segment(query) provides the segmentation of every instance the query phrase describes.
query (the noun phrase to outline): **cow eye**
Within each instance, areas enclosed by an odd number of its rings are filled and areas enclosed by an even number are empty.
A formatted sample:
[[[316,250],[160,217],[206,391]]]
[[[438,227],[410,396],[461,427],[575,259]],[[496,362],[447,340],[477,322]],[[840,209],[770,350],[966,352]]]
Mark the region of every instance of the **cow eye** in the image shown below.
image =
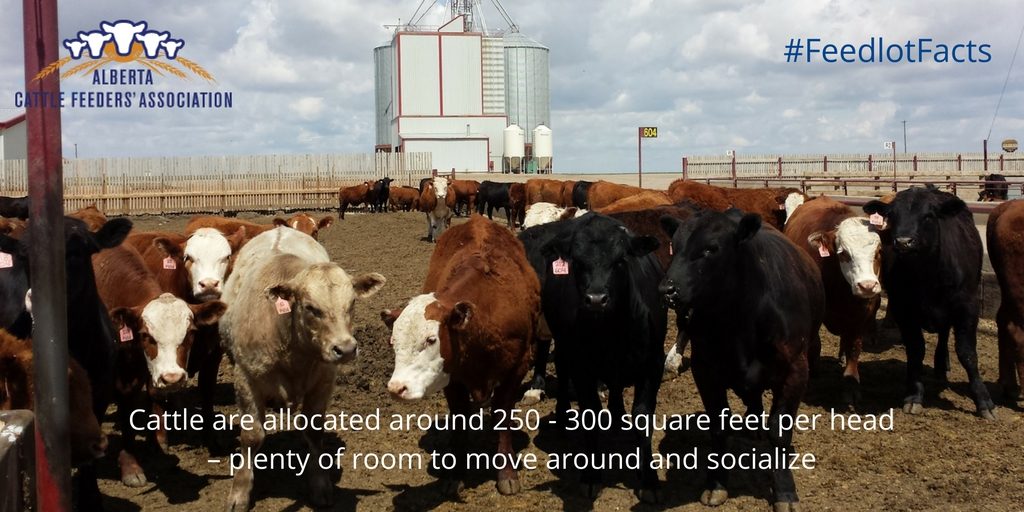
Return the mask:
[[[190,263],[194,260],[193,259],[189,254],[188,256],[187,254],[183,256],[183,261],[186,263]]]
[[[323,313],[320,309],[312,305],[307,304],[304,307],[307,311],[309,313],[315,317],[319,318],[322,317]]]
[[[426,344],[428,345],[432,345],[437,342],[437,337],[432,335],[433,336],[429,336],[426,340]]]

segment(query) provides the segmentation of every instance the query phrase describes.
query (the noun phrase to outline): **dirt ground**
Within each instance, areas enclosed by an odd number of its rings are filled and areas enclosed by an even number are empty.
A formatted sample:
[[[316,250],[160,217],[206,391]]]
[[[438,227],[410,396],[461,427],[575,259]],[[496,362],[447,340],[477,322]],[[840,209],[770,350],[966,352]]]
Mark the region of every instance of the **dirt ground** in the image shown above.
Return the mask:
[[[824,331],[821,371],[813,380],[800,413],[824,415],[817,429],[795,434],[795,451],[814,453],[817,468],[794,472],[804,510],[1020,510],[1024,504],[1024,419],[1020,405],[1001,403],[995,423],[976,418],[964,371],[952,356],[951,388],[940,390],[929,377],[924,414],[909,417],[900,411],[905,374],[903,346],[880,342],[866,348],[861,365],[863,397],[859,413],[881,414],[896,406],[893,431],[856,432],[831,430],[828,424],[830,408],[840,408],[840,367],[836,356],[838,339]],[[419,213],[351,214],[319,236],[333,259],[351,273],[381,272],[389,281],[377,295],[356,306],[355,329],[360,345],[360,359],[342,373],[329,411],[368,414],[379,408],[386,419],[393,413],[442,414],[447,410],[440,393],[412,405],[391,401],[385,388],[395,360],[387,341],[390,334],[378,317],[379,310],[399,306],[419,292],[433,245],[423,241],[426,219]],[[663,483],[660,506],[640,505],[632,492],[637,477],[629,470],[605,473],[605,487],[595,502],[585,499],[579,489],[579,473],[574,470],[549,471],[542,468],[521,473],[523,492],[512,497],[497,494],[492,471],[471,471],[465,490],[457,501],[442,495],[436,476],[422,470],[353,469],[347,464],[335,491],[335,510],[648,510],[704,510],[698,500],[705,470],[670,469],[659,474]],[[230,485],[228,463],[212,464],[197,432],[171,434],[169,453],[143,452],[140,458],[150,482],[142,488],[128,488],[120,482],[115,459],[120,440],[112,425],[113,406],[104,425],[111,437],[110,454],[99,463],[102,490],[110,511],[185,509],[202,511],[223,509]],[[348,453],[424,453],[446,449],[447,432],[395,432],[383,427],[379,432],[339,432]],[[263,470],[256,473],[254,510],[307,510],[305,480],[286,470]],[[769,510],[769,477],[766,471],[733,471],[728,502],[717,510]],[[662,385],[657,412],[683,415],[703,410],[689,371]],[[543,428],[515,436],[516,447],[546,460],[548,454],[580,450],[579,436]],[[697,430],[654,434],[654,448],[659,453],[689,452],[696,446],[703,455],[711,446],[708,434]],[[979,336],[979,352],[982,375],[989,384],[997,377],[997,348],[994,323],[982,320]],[[304,441],[294,431],[268,435],[263,452],[305,451]],[[228,362],[224,360],[216,396],[218,413],[236,412]],[[178,230],[187,222],[187,217],[149,217],[135,219],[139,230]],[[471,436],[470,451],[490,453],[496,445],[496,435],[484,433]],[[734,439],[731,451],[769,450],[764,441]],[[181,400],[184,406],[199,410],[194,378]],[[237,447],[237,429],[220,437],[232,451]],[[554,410],[553,398],[535,406],[545,418]],[[926,363],[930,367],[935,336],[931,337]],[[269,222],[270,217],[248,217],[258,222]],[[629,438],[615,440],[624,447]],[[735,400],[734,411],[744,410]],[[989,388],[999,398],[995,385]]]

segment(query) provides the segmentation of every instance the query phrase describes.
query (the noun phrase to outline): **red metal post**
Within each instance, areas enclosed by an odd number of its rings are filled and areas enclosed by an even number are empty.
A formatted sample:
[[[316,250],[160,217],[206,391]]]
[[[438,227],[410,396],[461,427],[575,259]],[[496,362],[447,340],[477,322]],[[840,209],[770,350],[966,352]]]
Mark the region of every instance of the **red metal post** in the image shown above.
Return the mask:
[[[27,164],[30,204],[29,236],[40,243],[32,243],[29,255],[34,321],[33,338],[36,403],[45,405],[36,408],[36,493],[38,510],[63,512],[70,510],[70,461],[68,391],[67,375],[68,361],[63,203],[61,135],[61,110],[47,101],[26,107],[27,129]],[[45,66],[59,59],[57,0],[23,0],[25,91],[40,97],[60,98],[59,73],[52,73],[39,80],[34,79]]]
[[[987,174],[988,168],[988,158],[987,139],[983,140],[983,168],[986,172]]]
[[[638,127],[638,133],[637,131],[638,139],[638,187],[642,187],[642,131],[642,127]]]
[[[684,156],[683,158],[682,156],[682,170],[683,180],[688,179],[688,158]]]

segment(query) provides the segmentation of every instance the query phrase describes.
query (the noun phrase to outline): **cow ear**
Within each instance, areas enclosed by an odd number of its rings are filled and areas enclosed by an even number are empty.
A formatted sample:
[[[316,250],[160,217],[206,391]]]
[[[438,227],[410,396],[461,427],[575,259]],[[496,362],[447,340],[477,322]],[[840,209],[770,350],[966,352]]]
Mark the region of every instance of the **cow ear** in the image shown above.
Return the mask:
[[[959,198],[954,196],[947,199],[942,202],[939,207],[939,211],[940,215],[949,217],[954,216],[967,209],[966,203]]]
[[[557,235],[547,242],[540,248],[543,256],[549,260],[559,258],[564,258],[569,255],[572,241],[572,233],[567,231]]]
[[[665,215],[658,220],[662,230],[671,238],[682,224],[681,220],[673,216]]]
[[[232,253],[236,253],[239,249],[246,241],[246,231],[244,226],[240,226],[234,233],[227,238]]]
[[[736,234],[738,244],[744,242],[753,238],[760,229],[762,225],[762,220],[759,214],[745,214],[740,220]]]
[[[297,294],[296,290],[286,283],[283,283],[275,285],[266,288],[265,293],[268,298],[275,300],[279,298],[287,301],[292,304],[297,298]]]
[[[378,273],[367,273],[358,277],[353,280],[353,287],[356,293],[359,298],[366,298],[375,294],[386,282],[386,278],[382,275]]]
[[[449,315],[448,322],[449,327],[458,331],[464,331],[468,326],[475,312],[475,305],[470,302],[461,301],[455,305]]]
[[[883,202],[879,200],[872,200],[864,205],[862,208],[865,213],[870,214],[868,215],[877,213],[883,216],[883,217],[888,215],[891,205],[887,203]]]
[[[643,235],[644,236],[632,236],[630,239],[630,248],[629,252],[632,256],[636,256],[638,257],[646,255],[656,250],[660,247],[660,243],[655,237]]]
[[[288,225],[287,221],[286,220],[279,217],[275,217],[273,220],[272,224],[275,226],[283,226],[287,227]]]
[[[814,249],[819,250],[823,247],[829,252],[836,252],[835,247],[835,230],[825,232],[821,231],[817,231],[810,234],[807,239],[809,245]]]
[[[94,234],[95,240],[101,249],[107,249],[119,246],[121,244],[132,229],[132,222],[124,218],[117,218],[108,221],[98,230]]]
[[[193,313],[193,321],[198,326],[208,326],[217,323],[221,317],[226,311],[227,305],[220,301],[210,301],[199,304],[189,306]]]
[[[110,311],[110,318],[114,328],[118,331],[124,327],[127,327],[133,331],[138,333],[141,328],[141,317],[139,313],[132,308],[120,307]]]
[[[398,308],[394,310],[388,310],[388,309],[380,311],[380,317],[382,321],[387,327],[389,330],[392,329],[395,322],[402,312],[404,308]]]
[[[181,257],[183,253],[182,249],[179,245],[174,243],[169,239],[165,237],[158,237],[153,239],[152,244],[159,251],[167,257]]]
[[[334,224],[335,218],[330,215],[324,217],[318,221],[317,225],[318,229],[324,229]]]

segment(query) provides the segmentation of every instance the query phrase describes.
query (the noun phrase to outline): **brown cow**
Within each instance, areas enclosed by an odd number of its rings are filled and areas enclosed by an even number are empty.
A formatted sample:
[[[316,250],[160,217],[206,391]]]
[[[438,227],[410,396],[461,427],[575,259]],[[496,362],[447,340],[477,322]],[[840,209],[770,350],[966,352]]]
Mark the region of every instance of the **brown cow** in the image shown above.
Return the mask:
[[[107,222],[108,218],[97,208],[95,202],[89,205],[67,215],[79,219],[86,223],[89,230],[94,232],[101,228]]]
[[[1024,383],[1024,237],[1024,200],[1015,200],[999,204],[989,216],[986,233],[989,256],[999,283],[1001,300],[996,317],[999,352],[999,381],[1008,400],[1016,400],[1020,394],[1019,380]]]
[[[406,212],[418,209],[420,192],[416,187],[403,186],[401,187],[392,187],[390,190],[390,203],[393,211],[401,210]]]
[[[853,208],[823,196],[807,202],[797,208],[785,227],[785,235],[812,258],[819,268],[824,286],[826,301],[824,324],[829,331],[840,337],[840,355],[845,361],[843,380],[843,398],[846,404],[854,405],[859,398],[859,386],[860,380],[858,364],[864,338],[872,333],[875,315],[879,307],[881,288],[879,278],[881,263],[881,243],[879,235],[866,217],[858,216]]]
[[[92,410],[92,395],[90,383],[84,369],[72,358],[69,358],[68,378],[69,382],[69,413],[68,433],[70,440],[72,463],[77,465],[103,456],[108,442],[100,429],[100,424]],[[20,340],[0,328],[0,410],[15,410],[20,409],[35,410],[34,370],[33,354],[31,340]]]
[[[119,458],[122,483],[132,487],[145,485],[146,477],[135,457],[135,431],[132,427],[131,417],[139,408],[160,415],[164,411],[159,402],[150,399],[156,394],[181,389],[187,379],[186,367],[190,361],[190,352],[198,327],[215,324],[226,308],[223,302],[215,301],[189,306],[183,300],[161,290],[156,278],[146,266],[140,254],[132,246],[123,244],[92,256],[97,289],[103,302],[111,311],[111,320],[119,341],[115,357],[114,386],[123,446]],[[166,448],[166,432],[161,429],[147,432],[160,448]],[[204,423],[204,428],[212,428],[212,389],[208,389],[209,416]]]
[[[527,200],[526,185],[522,183],[512,183],[509,187],[509,214],[512,221],[512,226],[522,226],[524,221],[525,214],[527,206]]]
[[[369,204],[372,202],[371,193],[373,190],[374,182],[366,181],[358,185],[341,188],[339,192],[339,216],[341,220],[344,220],[346,212],[349,206],[357,206],[364,203]]]
[[[525,186],[526,201],[524,209],[537,202],[545,202],[559,205],[562,200],[562,181],[553,179],[534,178],[527,180]]]
[[[637,210],[643,210],[660,206],[672,205],[673,201],[669,197],[667,193],[661,191],[645,190],[638,194],[622,198],[604,207],[597,210],[599,213],[608,214]]]
[[[428,225],[427,241],[433,242],[447,229],[451,222],[452,212],[456,202],[455,195],[449,190],[450,180],[442,176],[438,176],[421,183],[423,188],[420,194],[419,211],[426,213]]]
[[[395,352],[395,369],[388,384],[388,391],[398,400],[418,400],[443,389],[451,414],[471,414],[474,404],[482,404],[491,399],[492,412],[503,411],[507,416],[521,396],[520,386],[532,359],[533,338],[540,312],[539,282],[527,259],[521,242],[505,228],[478,215],[473,215],[467,223],[453,227],[438,240],[421,294],[415,297],[400,311],[382,311],[382,319],[394,331],[391,339]],[[498,473],[497,488],[500,494],[515,494],[521,490],[513,449],[510,428],[499,431],[498,455],[506,460]],[[448,490],[458,493],[466,470],[466,429],[453,431],[452,446],[458,464],[446,480]]]
[[[461,215],[463,206],[468,206],[468,210],[466,210],[466,216],[470,215],[476,208],[476,200],[478,193],[480,182],[473,180],[469,180],[451,179],[449,185],[450,189],[455,195],[455,201],[454,212],[457,217]]]
[[[141,256],[146,266],[156,278],[161,291],[170,293],[187,301],[193,301],[192,292],[189,275],[184,258],[184,248],[187,237],[175,233],[163,232],[133,232],[128,235],[124,243],[133,247]]]
[[[333,225],[334,217],[330,215],[323,217],[318,221],[308,214],[303,213],[299,213],[285,220],[284,225],[309,235],[315,239],[318,239],[318,234],[320,229],[325,229]],[[274,227],[281,225],[277,221],[280,219],[275,219]]]
[[[562,183],[560,198],[558,205],[562,207],[570,207],[575,206],[573,202],[573,192],[576,182],[575,180],[567,180]]]
[[[718,211],[724,211],[732,207],[732,203],[726,196],[722,188],[689,180],[679,179],[671,183],[668,190],[669,197],[675,204],[684,201],[689,201],[703,209]]]
[[[27,228],[26,221],[15,218],[0,218],[0,233],[14,238],[20,238]]]
[[[588,203],[591,210],[598,210],[615,202],[621,199],[639,194],[647,189],[626,185],[618,184],[602,180],[593,183],[590,187],[588,193]]]
[[[226,236],[236,232],[240,229],[244,228],[244,234],[247,239],[252,238],[261,233],[286,224],[285,219],[275,218],[272,224],[263,225],[248,221],[234,218],[229,218],[218,216],[201,215],[193,217],[185,227],[184,232],[186,235],[190,235],[200,228],[212,228],[217,230]]]

